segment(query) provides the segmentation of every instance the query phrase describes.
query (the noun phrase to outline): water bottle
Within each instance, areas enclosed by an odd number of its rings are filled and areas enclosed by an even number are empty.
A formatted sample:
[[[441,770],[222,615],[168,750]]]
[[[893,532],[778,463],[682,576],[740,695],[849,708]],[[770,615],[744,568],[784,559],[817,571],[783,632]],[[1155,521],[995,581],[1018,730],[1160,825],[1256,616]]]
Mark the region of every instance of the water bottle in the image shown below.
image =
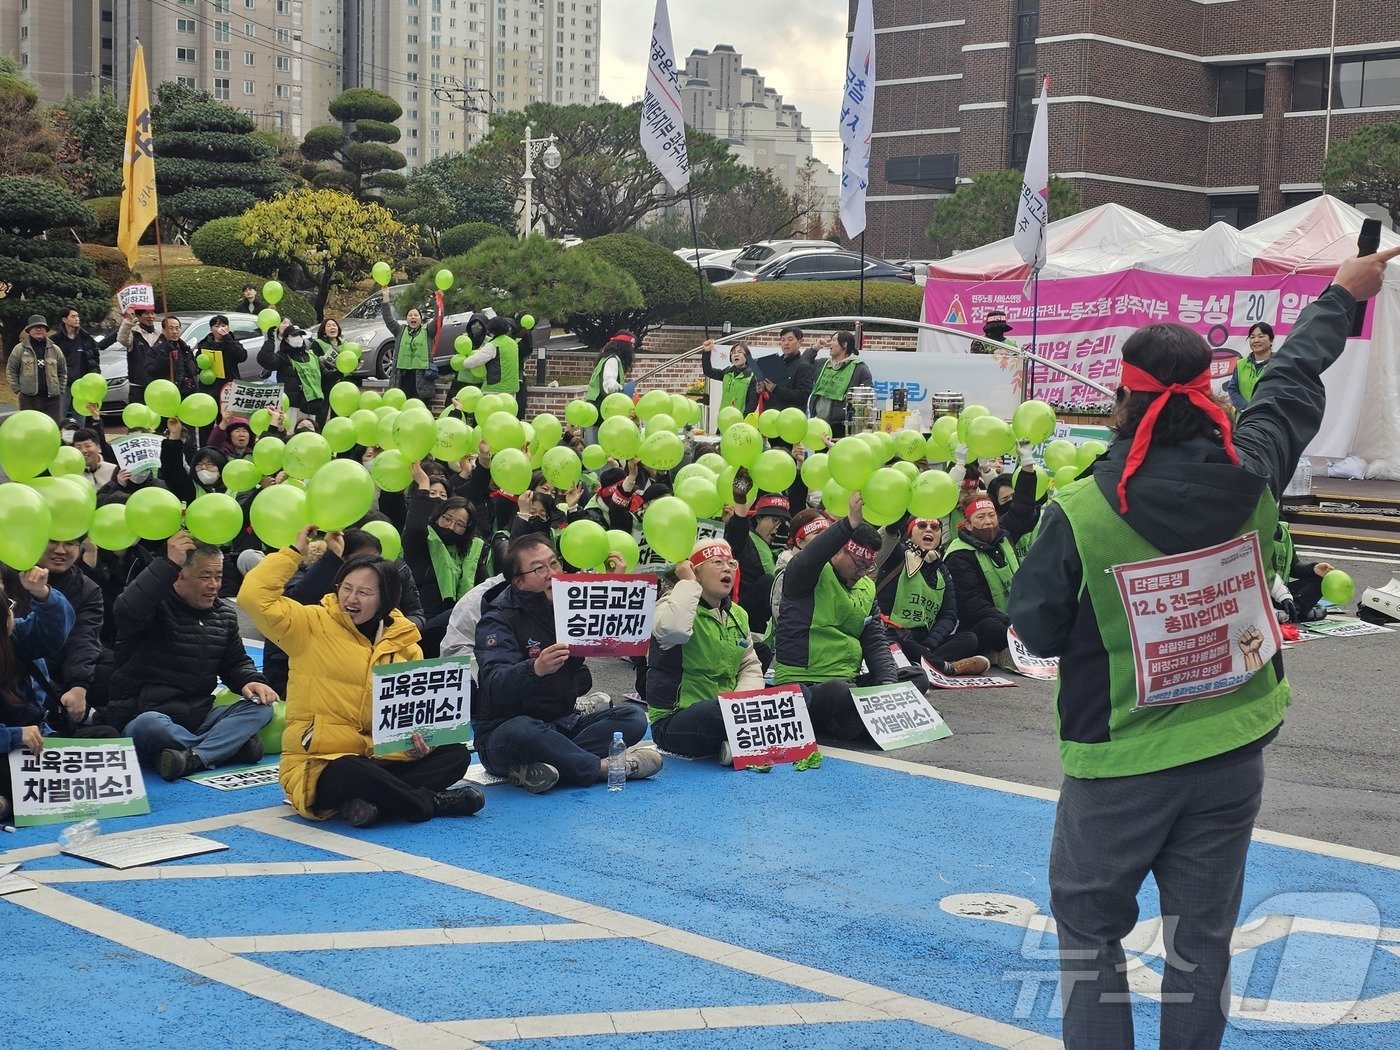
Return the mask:
[[[79,846],[101,834],[99,823],[94,817],[83,820],[64,829],[57,838],[61,848],[69,848]]]
[[[615,732],[611,743],[607,762],[608,776],[608,791],[613,792],[619,792],[623,790],[626,774],[626,747],[621,732]]]

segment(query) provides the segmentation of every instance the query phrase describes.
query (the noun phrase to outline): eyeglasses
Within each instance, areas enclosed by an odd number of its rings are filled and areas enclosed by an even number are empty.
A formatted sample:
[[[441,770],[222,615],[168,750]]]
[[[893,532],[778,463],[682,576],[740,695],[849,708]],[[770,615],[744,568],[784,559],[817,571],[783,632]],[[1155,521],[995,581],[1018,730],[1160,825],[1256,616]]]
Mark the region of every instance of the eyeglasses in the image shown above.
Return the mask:
[[[926,529],[942,529],[942,522],[937,519],[916,519],[912,522],[913,528]]]
[[[550,571],[559,571],[563,567],[561,562],[556,558],[547,563],[523,570],[517,574],[517,578],[535,577]]]
[[[340,597],[347,598],[356,598],[368,601],[372,600],[377,601],[379,597],[379,590],[357,589],[347,585],[342,585],[337,592]]]
[[[445,517],[441,517],[438,522],[442,527],[459,532],[464,532],[469,527],[470,523],[467,519],[450,519]]]

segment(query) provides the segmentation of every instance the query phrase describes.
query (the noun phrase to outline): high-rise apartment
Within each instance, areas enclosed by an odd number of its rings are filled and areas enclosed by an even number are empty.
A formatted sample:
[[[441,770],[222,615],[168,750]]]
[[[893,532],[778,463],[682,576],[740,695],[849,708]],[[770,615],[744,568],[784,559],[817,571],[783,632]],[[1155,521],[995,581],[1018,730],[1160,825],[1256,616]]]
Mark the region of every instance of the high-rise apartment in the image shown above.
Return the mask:
[[[49,0],[0,0],[0,52],[15,56],[28,78],[38,85],[41,96],[48,101],[58,101],[70,95],[78,96],[92,93],[101,87],[111,90],[114,76],[114,10],[119,0],[70,0],[61,4]]]

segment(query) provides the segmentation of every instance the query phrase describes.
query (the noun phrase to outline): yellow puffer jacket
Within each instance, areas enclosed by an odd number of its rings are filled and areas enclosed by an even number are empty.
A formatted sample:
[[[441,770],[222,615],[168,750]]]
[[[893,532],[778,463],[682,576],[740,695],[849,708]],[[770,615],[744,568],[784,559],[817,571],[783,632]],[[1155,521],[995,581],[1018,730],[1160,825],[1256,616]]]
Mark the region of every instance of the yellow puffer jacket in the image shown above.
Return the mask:
[[[299,814],[311,819],[326,819],[333,814],[313,809],[318,777],[327,762],[349,755],[368,757],[372,754],[371,699],[372,667],[379,664],[422,659],[419,629],[395,609],[373,644],[354,625],[349,616],[340,609],[335,594],[327,595],[319,606],[304,606],[284,596],[284,587],[300,565],[301,557],[293,548],[274,552],[244,578],[237,600],[263,634],[287,652],[289,659],[286,717],[279,782]]]

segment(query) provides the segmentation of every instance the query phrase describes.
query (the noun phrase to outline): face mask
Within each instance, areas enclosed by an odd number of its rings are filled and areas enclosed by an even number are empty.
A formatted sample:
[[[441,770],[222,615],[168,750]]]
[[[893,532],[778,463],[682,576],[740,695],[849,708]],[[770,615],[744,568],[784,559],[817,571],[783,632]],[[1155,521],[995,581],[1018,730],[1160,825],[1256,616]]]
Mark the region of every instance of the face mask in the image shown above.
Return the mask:
[[[201,469],[196,472],[196,476],[199,482],[205,485],[209,485],[218,481],[220,475],[217,470],[207,469]]]
[[[300,334],[288,336],[285,341],[287,346],[296,349],[301,349],[304,345],[304,336]]]

